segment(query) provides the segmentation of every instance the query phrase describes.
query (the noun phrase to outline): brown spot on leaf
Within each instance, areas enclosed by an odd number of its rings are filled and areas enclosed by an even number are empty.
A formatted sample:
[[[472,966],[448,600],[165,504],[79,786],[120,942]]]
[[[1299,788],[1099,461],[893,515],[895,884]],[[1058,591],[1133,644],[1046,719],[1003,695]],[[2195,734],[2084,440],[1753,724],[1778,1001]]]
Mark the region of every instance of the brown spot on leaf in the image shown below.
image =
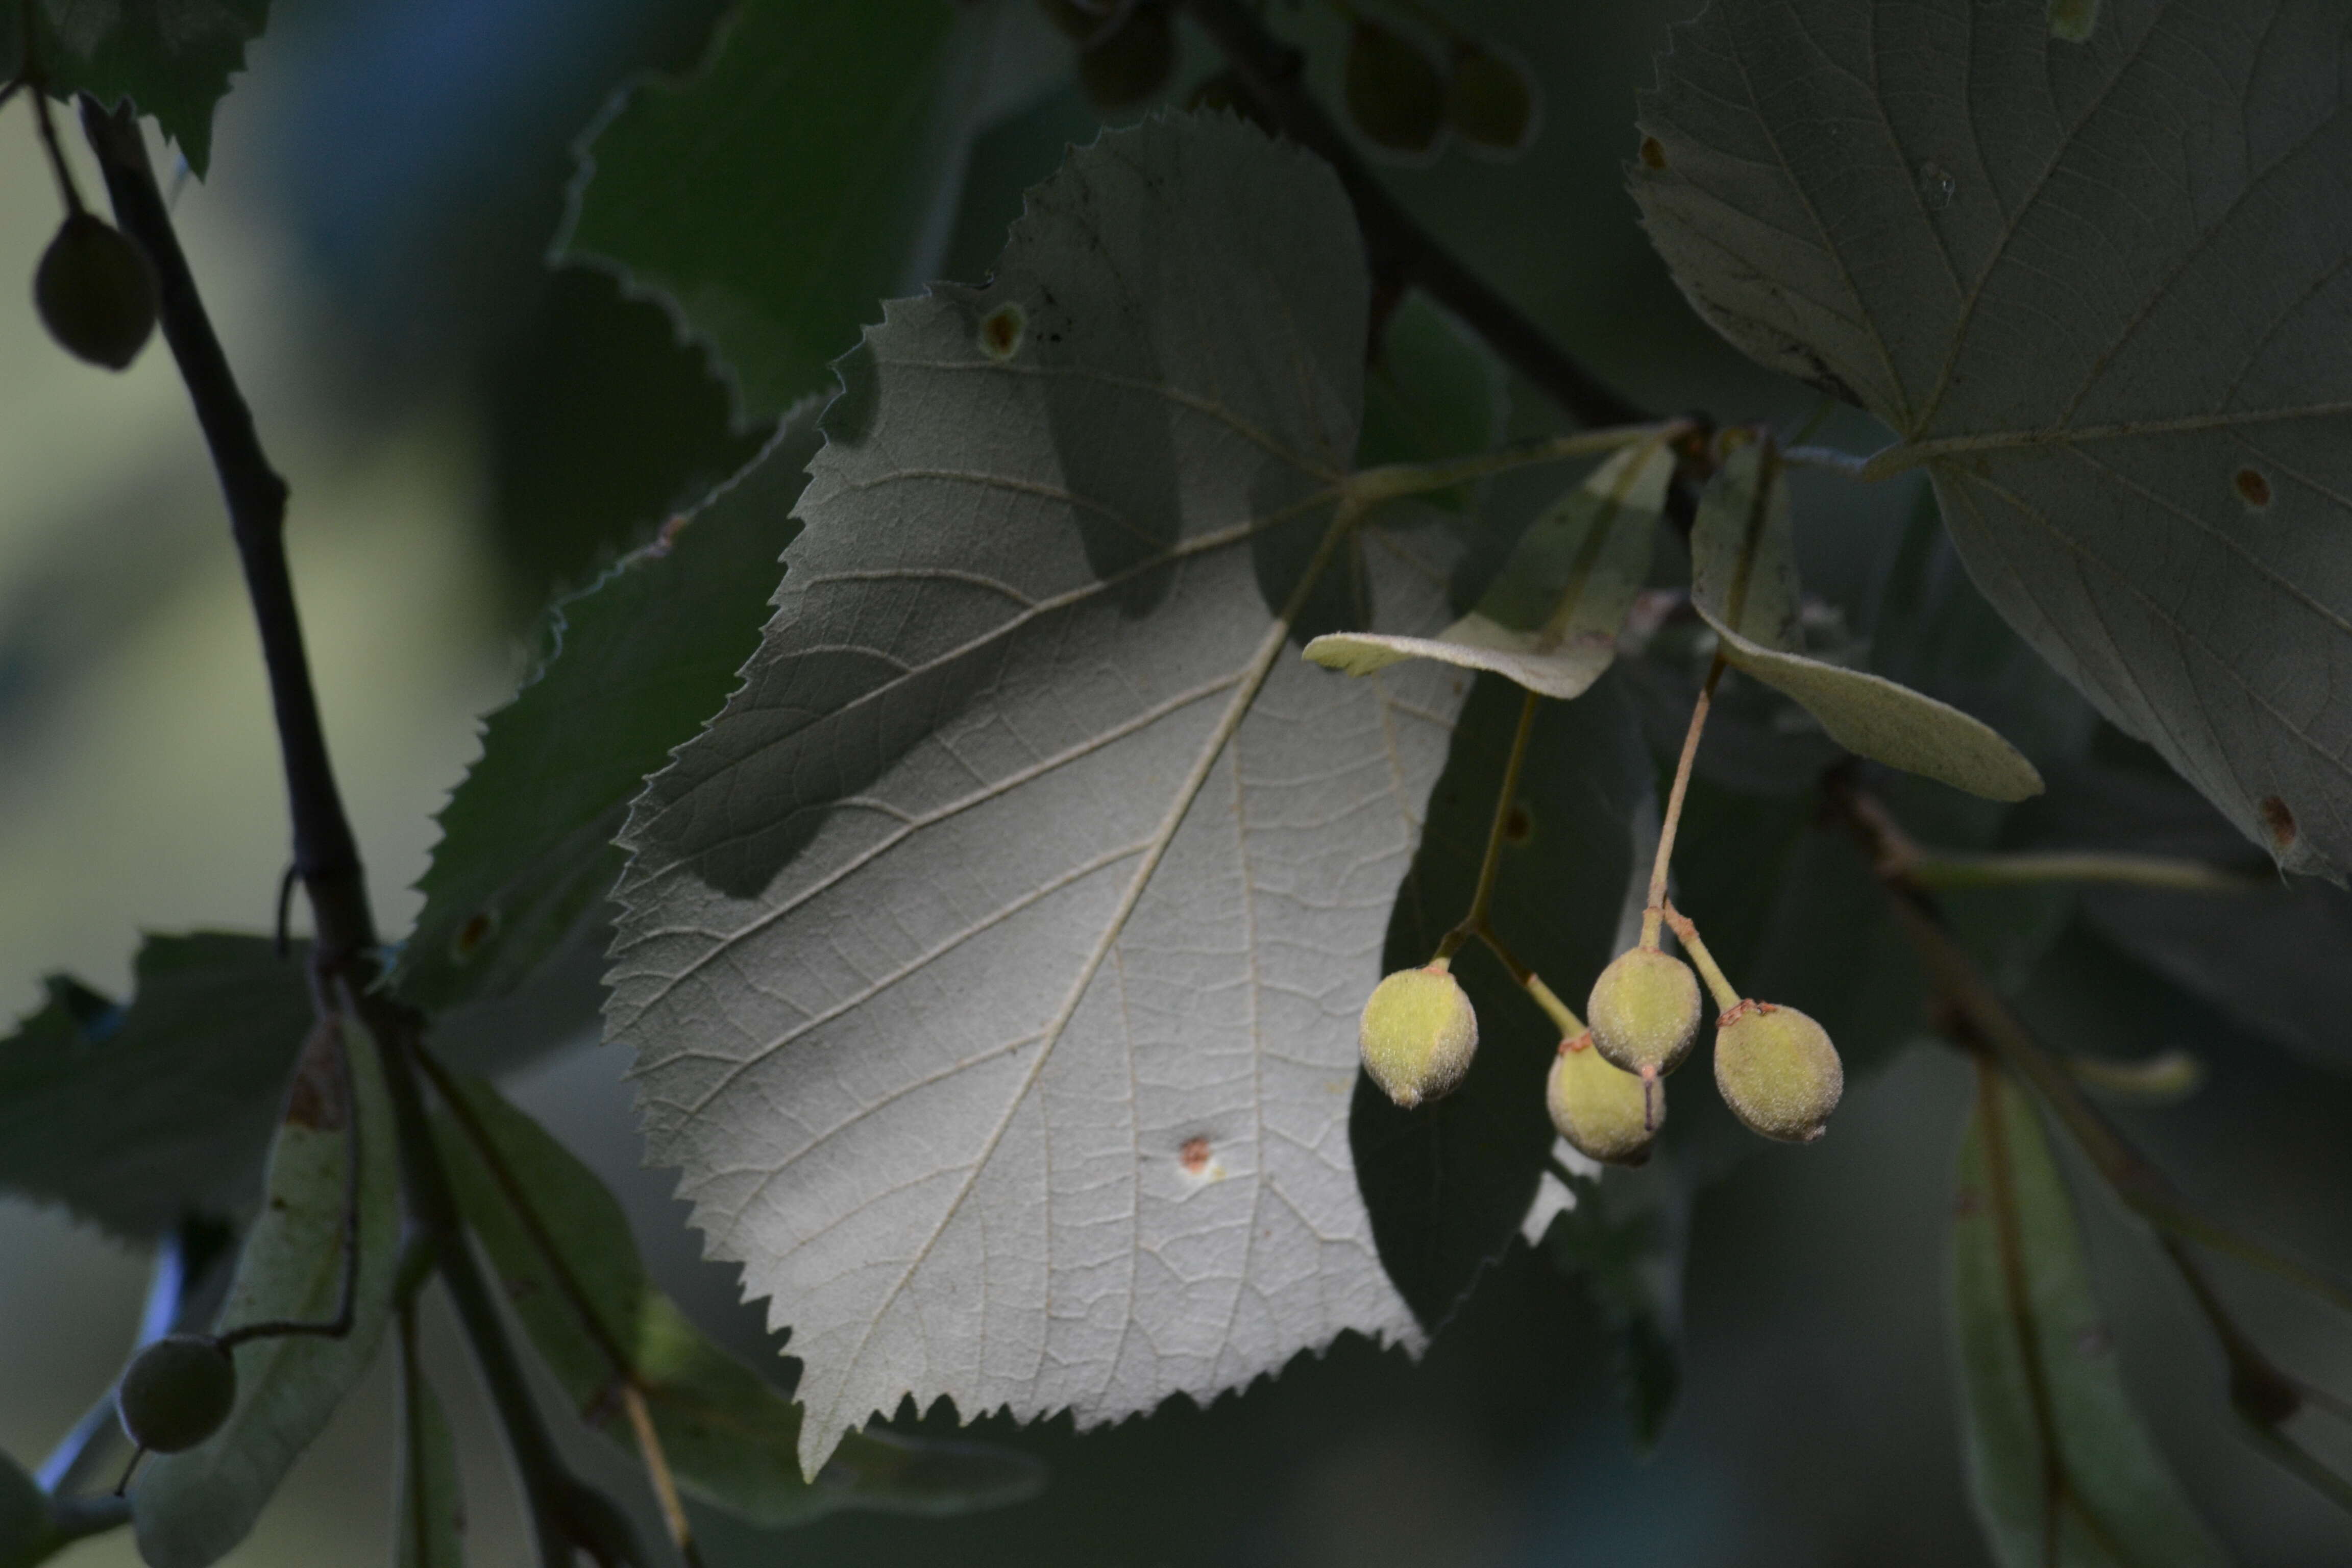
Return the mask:
[[[1654,171],[1663,171],[1669,165],[1664,147],[1656,137],[1644,135],[1639,146],[1639,159],[1643,166]]]
[[[1211,1156],[1211,1144],[1206,1137],[1197,1135],[1184,1142],[1179,1152],[1179,1163],[1186,1173],[1198,1176],[1206,1171]]]
[[[979,330],[979,344],[988,358],[1003,363],[1013,358],[1020,348],[1025,327],[1025,315],[1019,305],[1008,301],[991,312],[982,320]]]
[[[2260,801],[2259,807],[2274,855],[2284,856],[2294,847],[2298,837],[2298,827],[2293,813],[2281,796],[2270,795]]]
[[[1515,847],[1526,845],[1534,837],[1534,821],[1531,812],[1523,802],[1515,802],[1507,814],[1503,828],[1503,839],[1507,844]]]
[[[2233,478],[2233,486],[2242,502],[2251,509],[2267,508],[2273,498],[2273,489],[2265,475],[2256,468],[2246,467],[2237,470]]]
[[[462,964],[474,957],[496,929],[497,921],[494,912],[482,910],[475,913],[463,922],[451,942],[452,958]]]

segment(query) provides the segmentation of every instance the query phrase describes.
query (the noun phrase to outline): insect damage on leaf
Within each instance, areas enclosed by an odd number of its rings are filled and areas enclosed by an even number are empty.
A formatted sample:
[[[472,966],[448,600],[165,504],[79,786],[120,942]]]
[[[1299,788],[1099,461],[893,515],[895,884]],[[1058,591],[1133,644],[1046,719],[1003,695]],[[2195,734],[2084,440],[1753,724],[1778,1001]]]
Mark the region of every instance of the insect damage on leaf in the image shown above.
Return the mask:
[[[1378,1261],[1348,1146],[1356,1017],[1464,683],[1433,665],[1343,684],[1284,654],[1316,620],[1420,631],[1444,623],[1443,571],[1424,536],[1355,535],[1335,501],[1358,432],[1369,291],[1352,215],[1328,167],[1233,119],[1177,117],[1106,136],[1034,191],[989,285],[896,301],[847,361],[769,630],[735,697],[633,807],[607,1035],[633,1048],[651,1159],[676,1166],[714,1255],[739,1262],[803,1361],[801,1460],[813,1472],[848,1429],[907,1395],[1029,1415],[1069,1406],[1083,1426],[1241,1384],[1345,1330],[1411,1341],[1413,1321]],[[1001,357],[987,322],[1020,308],[1019,353]]]

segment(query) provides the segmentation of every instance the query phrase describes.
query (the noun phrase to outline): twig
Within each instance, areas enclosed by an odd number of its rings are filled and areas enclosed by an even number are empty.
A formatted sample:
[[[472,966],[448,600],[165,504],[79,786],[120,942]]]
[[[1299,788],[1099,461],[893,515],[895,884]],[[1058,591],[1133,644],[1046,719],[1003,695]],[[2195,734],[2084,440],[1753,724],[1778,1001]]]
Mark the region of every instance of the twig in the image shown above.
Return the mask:
[[[1927,894],[1902,874],[1900,844],[1889,840],[1892,819],[1880,803],[1833,775],[1827,804],[1858,836],[1890,896],[1889,901],[1946,1008],[1948,1028],[1968,1044],[1993,1051],[2042,1097],[2101,1175],[2128,1206],[2160,1229],[2254,1265],[2344,1310],[2352,1312],[2352,1289],[2203,1215],[2182,1196],[2164,1173],[2135,1150],[2087,1098],[2064,1062],[2037,1042],[1961,945],[1950,935]]]
[[[331,971],[377,945],[356,848],[328,756],[282,540],[289,488],[269,464],[162,199],[138,125],[128,110],[111,115],[84,98],[82,124],[101,165],[119,224],[145,251],[158,276],[160,324],[185,383],[216,468],[261,639],[293,823],[294,859],[314,910],[320,963]]]
[[[2233,895],[2258,891],[2275,885],[2274,879],[2199,860],[2151,854],[2096,851],[1969,852],[1921,848],[1905,869],[1911,880],[1925,888],[1944,889],[2071,883],[2130,885],[2187,893]]]
[[[1360,159],[1342,132],[1301,84],[1299,56],[1267,31],[1241,0],[1184,0],[1187,7],[1257,101],[1286,135],[1330,163],[1354,204],[1376,275],[1399,276],[1416,283],[1481,335],[1501,359],[1560,404],[1581,424],[1594,426],[1644,423],[1651,417],[1552,342],[1532,321],[1468,269],[1413,218]]]
[[[337,989],[354,999],[380,1049],[397,1132],[409,1213],[432,1247],[498,1412],[520,1477],[543,1568],[565,1568],[573,1542],[587,1543],[594,1498],[562,1465],[474,1255],[433,1142],[412,1058],[420,1026],[416,1016],[373,989],[378,942],[357,849],[329,760],[284,547],[287,485],[270,466],[174,231],[130,108],[111,114],[84,97],[81,118],[123,231],[144,249],[158,277],[160,320],[214,458],[259,632],[278,734],[293,830],[294,859],[313,910],[313,995],[322,1016],[337,1009]]]

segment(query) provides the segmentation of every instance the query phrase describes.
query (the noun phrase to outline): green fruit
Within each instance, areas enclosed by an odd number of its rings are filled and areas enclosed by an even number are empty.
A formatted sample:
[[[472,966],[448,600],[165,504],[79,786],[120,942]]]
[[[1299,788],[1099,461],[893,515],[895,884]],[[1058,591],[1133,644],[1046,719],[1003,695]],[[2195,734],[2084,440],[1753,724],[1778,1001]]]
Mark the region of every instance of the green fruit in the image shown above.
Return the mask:
[[[1619,955],[1598,977],[1590,994],[1587,1012],[1596,1048],[1612,1063],[1625,1071],[1664,1077],[1680,1065],[1695,1043],[1702,1014],[1698,983],[1687,963],[1653,947],[1634,947]]]
[[[1718,1018],[1715,1075],[1724,1100],[1746,1126],[1765,1137],[1807,1143],[1820,1138],[1843,1093],[1843,1063],[1823,1027],[1798,1009],[1747,1000]]]
[[[1373,21],[1358,19],[1352,28],[1344,66],[1344,100],[1351,120],[1364,137],[1383,147],[1404,153],[1422,153],[1433,146],[1443,126],[1446,106],[1446,87],[1430,56],[1410,39]]]
[[[1535,119],[1533,91],[1528,78],[1517,67],[1475,44],[1460,41],[1454,47],[1446,98],[1446,115],[1454,129],[1475,147],[1516,153],[1530,142]]]
[[[236,1402],[236,1378],[232,1355],[209,1336],[174,1333],[152,1342],[135,1356],[122,1376],[115,1399],[124,1430],[141,1447],[167,1455],[193,1447],[213,1435],[224,1424]]]
[[[1150,97],[1167,83],[1177,58],[1171,11],[1157,0],[1139,0],[1115,30],[1097,36],[1079,51],[1078,78],[1089,100],[1097,110],[1118,110]]]
[[[1592,1159],[1610,1163],[1636,1164],[1645,1161],[1664,1113],[1663,1083],[1654,1078],[1646,1079],[1612,1066],[1594,1048],[1589,1033],[1562,1043],[1547,1082],[1547,1104],[1554,1127],[1574,1148]]]
[[[107,223],[86,212],[76,212],[66,219],[38,264],[34,289],[37,308],[45,325],[58,343],[79,358],[115,370],[127,368],[152,332],[157,312],[157,289],[151,265],[138,246]]]
[[[1399,1106],[1409,1109],[1450,1092],[1465,1075],[1478,1041],[1475,1011],[1459,984],[1444,967],[1433,966],[1391,973],[1374,989],[1364,1008],[1360,1026],[1360,1045],[1365,1069],[1376,1084]]]

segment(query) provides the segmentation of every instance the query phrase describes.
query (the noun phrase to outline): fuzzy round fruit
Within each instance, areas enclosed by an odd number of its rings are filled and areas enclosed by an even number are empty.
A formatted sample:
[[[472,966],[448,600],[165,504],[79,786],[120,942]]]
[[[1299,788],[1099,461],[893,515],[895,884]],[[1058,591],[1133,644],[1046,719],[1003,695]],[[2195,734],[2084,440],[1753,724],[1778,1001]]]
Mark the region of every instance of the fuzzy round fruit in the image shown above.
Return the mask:
[[[1636,947],[1621,953],[1598,977],[1589,996],[1587,1015],[1596,1047],[1611,1063],[1628,1072],[1650,1071],[1660,1078],[1674,1071],[1690,1052],[1702,1017],[1698,981],[1687,963],[1653,947]]]
[[[157,310],[157,289],[151,265],[137,246],[112,226],[85,211],[69,215],[46,250],[37,270],[34,291],[39,317],[58,343],[77,357],[117,371],[131,363],[153,330]]]
[[[1410,1109],[1450,1092],[1465,1077],[1477,1044],[1477,1024],[1474,1007],[1457,981],[1444,969],[1433,966],[1396,972],[1384,978],[1369,997],[1360,1024],[1360,1046],[1366,1072],[1398,1106]]]
[[[1745,1126],[1766,1137],[1794,1142],[1810,1142],[1821,1137],[1843,1089],[1843,1064],[1827,1033],[1817,1022],[1798,1009],[1748,1000],[1718,1019],[1715,1062],[1717,1080],[1723,1098]]]
[[[160,1453],[175,1453],[194,1447],[212,1436],[225,1422],[236,1402],[236,1381],[233,1357],[212,1338],[193,1334],[174,1334],[157,1340],[142,1350],[127,1367],[117,1391],[118,1412],[125,1431],[138,1446]]]
[[[1590,1032],[1562,1043],[1547,1082],[1547,1104],[1554,1127],[1573,1147],[1591,1159],[1610,1163],[1636,1164],[1645,1161],[1664,1113],[1664,1083],[1654,1078],[1647,1080],[1612,1066],[1593,1047]]]
[[[1444,128],[1447,89],[1433,60],[1413,41],[1380,23],[1360,18],[1352,27],[1343,66],[1343,97],[1350,119],[1366,138],[1385,148],[1410,154],[1428,152]]]

